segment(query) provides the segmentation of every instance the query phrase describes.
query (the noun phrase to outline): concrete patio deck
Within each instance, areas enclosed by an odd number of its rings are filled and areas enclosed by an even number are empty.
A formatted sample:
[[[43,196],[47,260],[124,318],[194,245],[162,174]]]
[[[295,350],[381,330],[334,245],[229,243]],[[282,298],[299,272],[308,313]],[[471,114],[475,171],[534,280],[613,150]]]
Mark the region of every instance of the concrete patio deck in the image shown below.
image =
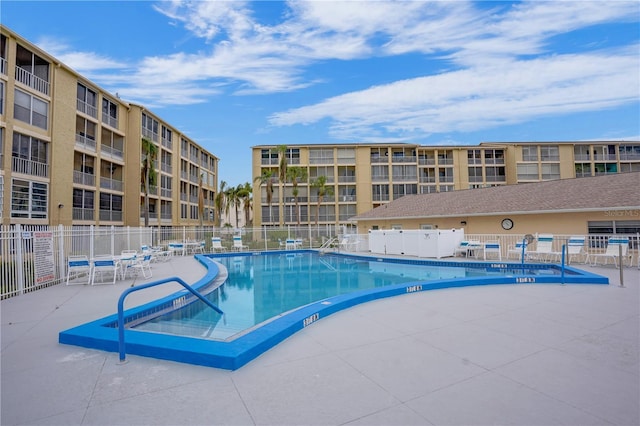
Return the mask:
[[[58,344],[59,331],[114,313],[119,295],[131,284],[131,280],[98,286],[57,286],[1,301],[1,425],[201,425],[224,424],[249,425],[629,425],[640,425],[640,269],[624,269],[625,288],[619,287],[619,271],[613,268],[584,266],[587,270],[610,277],[610,285],[553,285],[523,284],[434,290],[375,301],[340,312],[308,326],[237,371],[228,371],[128,355],[126,364],[119,363],[117,354]],[[204,274],[203,266],[189,256],[153,265],[154,279],[177,275],[190,283]],[[173,284],[131,294],[127,306],[140,304],[177,290]]]

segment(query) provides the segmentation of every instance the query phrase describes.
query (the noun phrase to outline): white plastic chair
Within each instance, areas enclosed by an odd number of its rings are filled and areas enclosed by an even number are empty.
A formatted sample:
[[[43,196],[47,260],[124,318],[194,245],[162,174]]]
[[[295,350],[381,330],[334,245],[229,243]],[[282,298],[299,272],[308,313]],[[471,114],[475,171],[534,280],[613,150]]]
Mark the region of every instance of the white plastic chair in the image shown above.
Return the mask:
[[[553,235],[549,234],[540,234],[537,239],[536,248],[535,250],[531,250],[528,252],[528,256],[537,260],[541,260],[548,261],[555,259],[559,260],[561,253],[553,250]]]
[[[234,250],[238,251],[242,251],[248,248],[248,246],[244,244],[243,244],[241,235],[240,237],[238,234],[237,236],[233,236],[233,246]]]
[[[292,250],[296,248],[296,243],[294,239],[286,239],[285,244],[285,249],[288,250]]]
[[[169,251],[170,251],[172,255],[180,254],[180,255],[184,256],[186,252],[185,249],[185,245],[182,243],[169,243],[168,245]]]
[[[501,246],[499,241],[489,241],[484,244],[483,253],[484,260],[487,260],[487,257],[495,257],[501,261],[502,259],[501,250]]]
[[[571,236],[567,243],[567,264],[570,264],[573,259],[577,257],[584,257],[584,264],[588,263],[590,255],[585,249],[585,236]]]
[[[509,259],[514,258],[518,260],[522,260],[523,249],[524,247],[524,254],[525,260],[527,257],[527,252],[528,244],[526,240],[522,241],[518,241],[515,245],[510,247],[507,252],[507,258]]]
[[[69,256],[67,260],[67,274],[66,285],[69,285],[71,276],[73,275],[74,279],[79,277],[82,273],[87,275],[87,281],[75,282],[71,283],[72,284],[90,284],[91,280],[92,267],[90,262],[87,256],[81,255],[75,256]]]
[[[614,265],[617,267],[618,263],[617,262],[620,255],[620,247],[622,247],[622,257],[620,260],[622,265],[624,265],[624,259],[629,257],[629,238],[622,238],[610,237],[608,241],[607,246],[605,253],[597,253],[590,255],[593,259],[592,267],[597,265],[597,259],[600,258],[604,259],[603,265],[607,264],[609,259],[613,260]]]
[[[221,238],[219,237],[212,237],[211,239],[212,245],[212,249],[213,253],[220,252],[227,252],[226,248],[222,245]]]
[[[142,258],[137,260],[137,262],[129,266],[135,277],[141,272],[144,278],[148,278],[152,277],[151,265],[152,255],[150,254],[145,254]]]
[[[112,256],[97,256],[93,261],[91,279],[91,285],[96,285],[96,274],[100,274],[102,278],[102,274],[112,274],[113,277],[112,284],[115,284],[116,279],[120,271],[120,263]]]

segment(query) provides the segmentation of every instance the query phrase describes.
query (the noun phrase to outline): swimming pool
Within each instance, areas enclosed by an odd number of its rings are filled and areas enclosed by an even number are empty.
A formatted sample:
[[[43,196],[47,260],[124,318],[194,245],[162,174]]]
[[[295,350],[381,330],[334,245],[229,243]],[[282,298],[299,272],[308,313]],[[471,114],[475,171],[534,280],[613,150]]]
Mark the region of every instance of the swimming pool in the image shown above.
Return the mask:
[[[609,284],[606,278],[572,268],[561,268],[556,265],[521,264],[501,262],[455,262],[380,258],[367,256],[325,255],[308,250],[290,252],[208,255],[195,257],[209,269],[205,277],[193,285],[223,311],[222,316],[184,290],[162,299],[125,312],[126,353],[229,369],[237,369],[292,334],[331,314],[363,302],[397,295],[442,288],[494,284],[550,283],[580,283]],[[60,333],[59,342],[111,351],[118,351],[116,316],[110,316]]]

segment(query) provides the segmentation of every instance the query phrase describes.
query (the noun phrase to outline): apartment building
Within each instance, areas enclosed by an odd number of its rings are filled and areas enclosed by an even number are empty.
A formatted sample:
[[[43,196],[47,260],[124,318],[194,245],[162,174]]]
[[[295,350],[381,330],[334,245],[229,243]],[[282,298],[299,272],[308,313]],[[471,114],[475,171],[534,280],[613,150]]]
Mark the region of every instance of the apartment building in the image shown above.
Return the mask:
[[[153,226],[196,225],[214,225],[214,201],[218,176],[218,158],[171,125],[143,106],[129,103],[106,91],[5,27],[0,25],[0,224],[56,225],[97,225],[140,226],[145,224],[147,192],[143,177],[143,161],[149,153],[154,153],[148,190],[149,206],[148,224]]]
[[[291,145],[284,147],[262,145],[253,147],[254,205],[254,221],[255,225],[296,225],[299,219],[302,224],[315,223],[337,225],[349,223],[350,218],[409,194],[424,194],[571,178],[640,171],[640,141],[594,141],[588,142],[515,142],[481,143],[475,146],[425,146],[413,144],[347,144]],[[278,180],[281,151],[286,158],[287,168],[299,167],[306,178],[297,182],[298,197],[293,196],[294,186],[290,179],[283,183]],[[311,183],[320,176],[325,176],[325,196],[319,197],[320,188]],[[270,176],[273,193],[269,204],[267,197],[267,183],[263,176]]]

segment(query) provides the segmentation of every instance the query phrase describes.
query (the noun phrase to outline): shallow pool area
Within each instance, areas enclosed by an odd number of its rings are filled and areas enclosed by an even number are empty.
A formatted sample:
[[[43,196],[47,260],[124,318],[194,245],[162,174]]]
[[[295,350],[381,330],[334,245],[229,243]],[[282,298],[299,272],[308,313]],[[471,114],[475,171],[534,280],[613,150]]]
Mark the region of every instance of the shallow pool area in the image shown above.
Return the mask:
[[[222,316],[186,291],[180,291],[159,300],[124,312],[126,353],[233,370],[240,367],[296,332],[331,314],[358,304],[381,298],[444,288],[485,285],[565,284],[608,284],[607,278],[569,267],[545,264],[524,264],[501,262],[466,262],[387,258],[338,254],[322,254],[315,251],[302,250],[290,252],[256,252],[195,256],[207,269],[206,275],[193,286],[224,312]],[[59,333],[59,342],[114,352],[118,351],[117,315],[113,315]]]

